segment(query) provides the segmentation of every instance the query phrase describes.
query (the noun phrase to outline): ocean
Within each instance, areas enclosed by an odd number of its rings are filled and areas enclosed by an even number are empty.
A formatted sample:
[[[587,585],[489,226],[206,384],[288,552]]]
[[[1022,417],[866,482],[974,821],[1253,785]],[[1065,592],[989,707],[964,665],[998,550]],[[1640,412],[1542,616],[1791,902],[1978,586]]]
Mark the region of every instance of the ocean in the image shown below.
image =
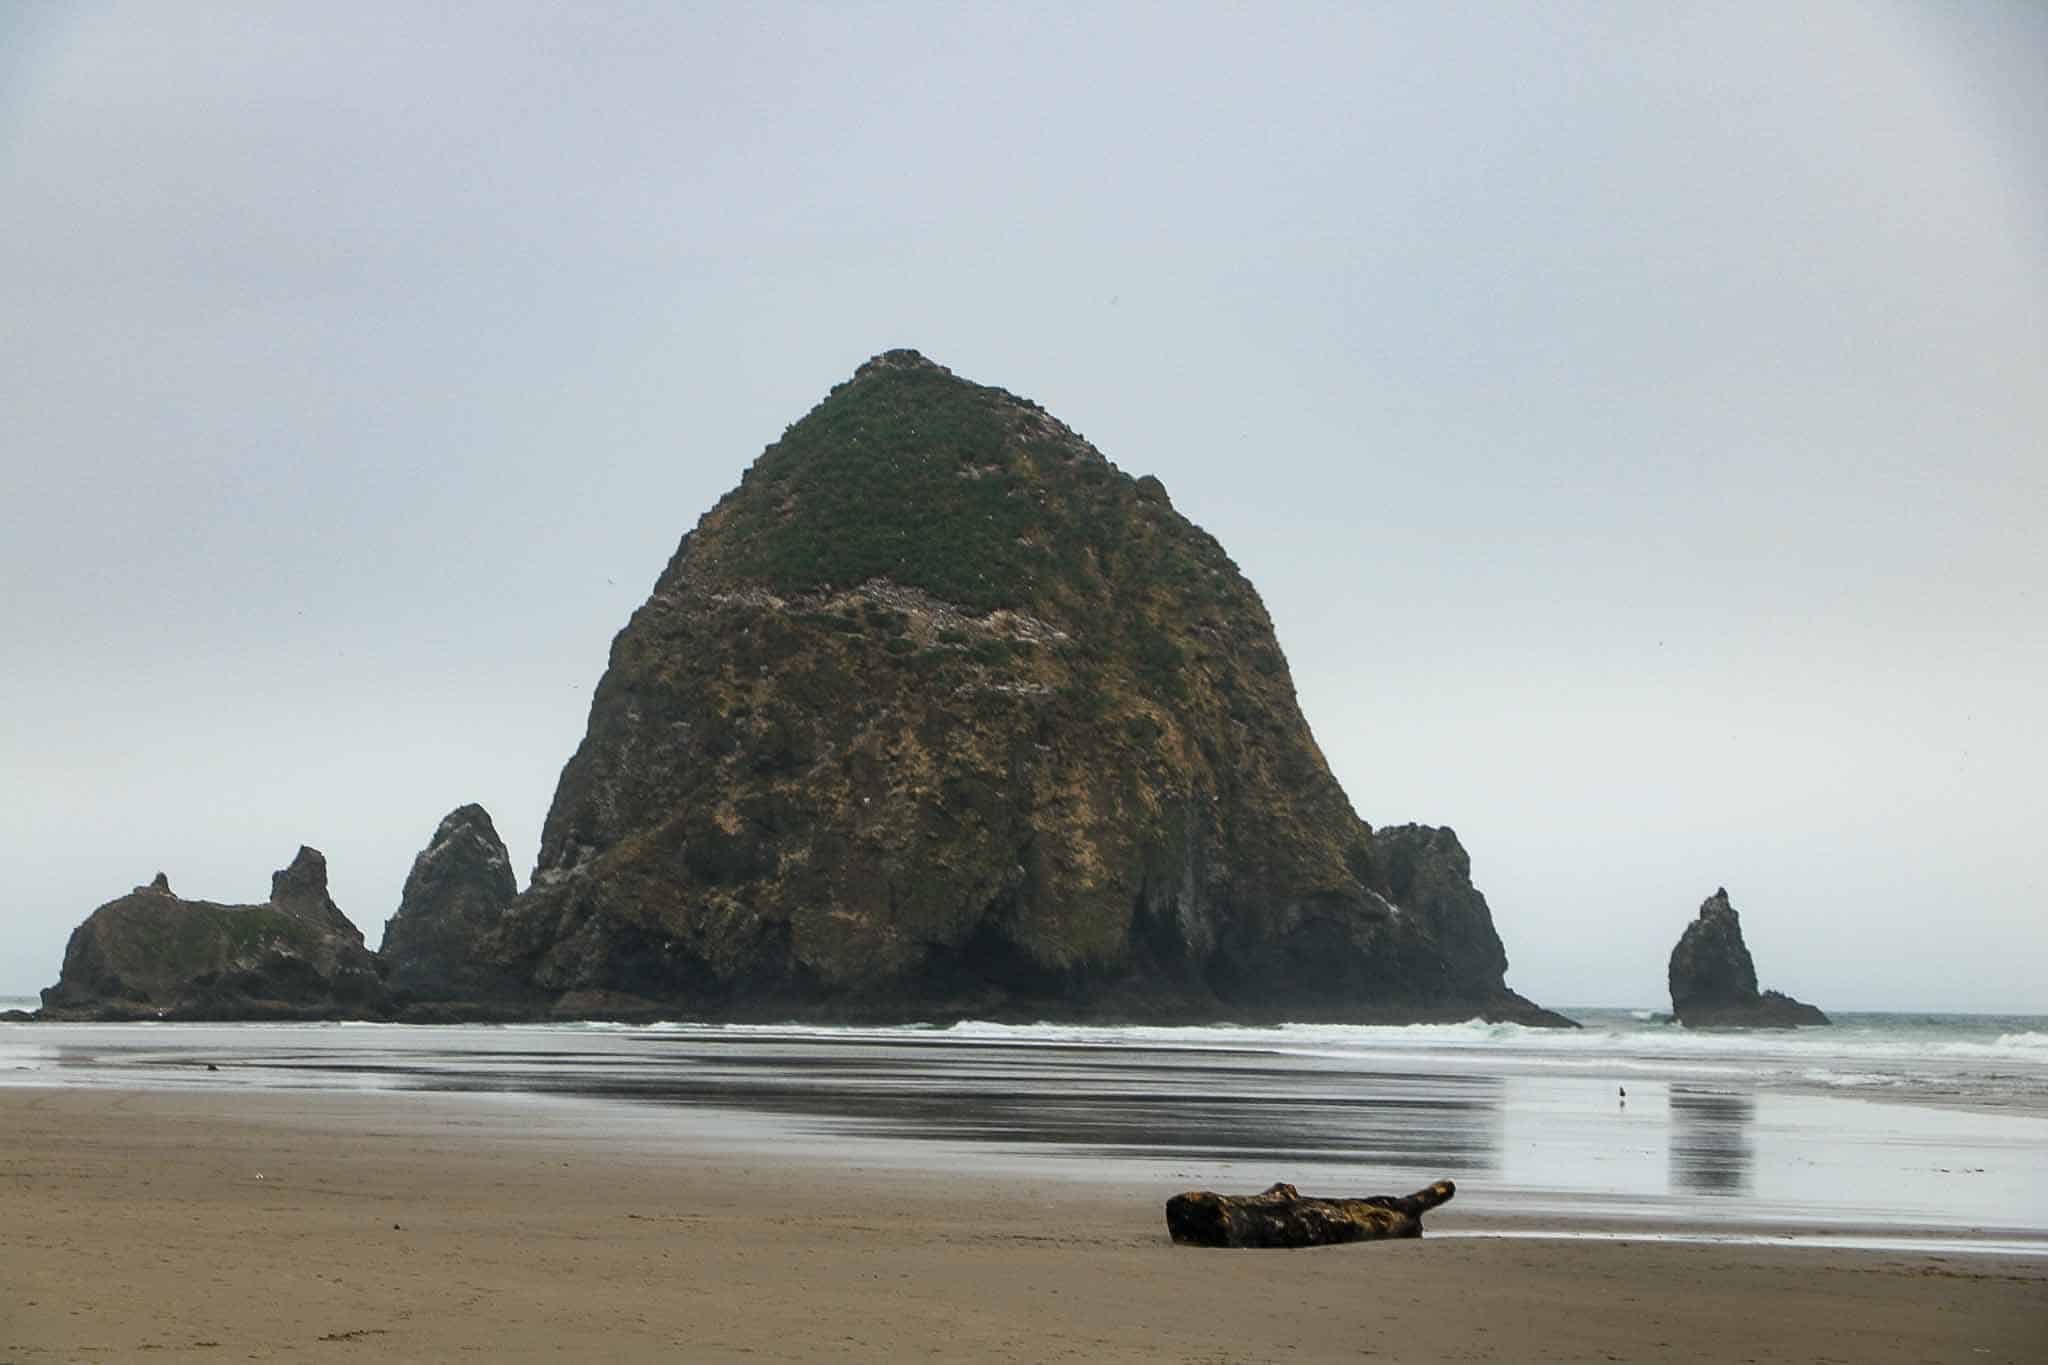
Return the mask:
[[[1761,1032],[1683,1031],[1645,1010],[1574,1009],[1577,1032],[1492,1024],[1142,1028],[976,1024],[882,1028],[580,1023],[427,1027],[377,1024],[0,1024],[0,1085],[462,1093],[493,1104],[546,1104],[617,1140],[761,1148],[843,1163],[1032,1174],[1129,1185],[1250,1191],[1284,1178],[1310,1192],[1405,1193],[1446,1175],[1460,1184],[1458,1200],[1431,1217],[1431,1235],[1551,1235],[1769,1240],[2048,1255],[2048,1016],[1844,1013],[1833,1028]]]

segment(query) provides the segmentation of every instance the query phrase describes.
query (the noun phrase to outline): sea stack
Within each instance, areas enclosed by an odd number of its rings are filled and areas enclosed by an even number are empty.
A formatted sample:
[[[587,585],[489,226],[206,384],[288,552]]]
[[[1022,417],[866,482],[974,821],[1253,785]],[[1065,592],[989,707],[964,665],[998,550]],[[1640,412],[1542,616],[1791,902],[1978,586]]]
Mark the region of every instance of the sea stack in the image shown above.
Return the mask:
[[[320,1019],[373,1017],[387,1012],[388,1000],[376,959],[328,894],[326,860],[317,850],[303,846],[289,866],[273,875],[271,900],[261,905],[231,905],[181,899],[171,892],[165,874],[96,910],[71,934],[58,984],[44,991],[42,1017],[81,1019]]]
[[[508,983],[489,966],[488,940],[517,891],[508,853],[486,809],[471,803],[454,810],[440,821],[429,843],[414,859],[397,912],[386,924],[379,954],[395,1004],[415,1014],[433,1012],[422,1008],[431,1003],[459,1003],[473,1006],[505,994]]]
[[[1039,406],[900,349],[874,358],[784,434],[690,532],[619,636],[546,820],[534,879],[489,937],[490,965],[557,1014],[889,1020],[959,1018],[1444,1020],[1470,1017],[1567,1024],[1507,989],[1501,942],[1454,834],[1421,826],[1378,834],[1358,818],[1307,727],[1264,604],[1219,544],[1175,510],[1157,478],[1132,478]]]
[[[1743,938],[1739,918],[1724,887],[1703,902],[1697,918],[1685,929],[1672,953],[1667,974],[1676,1021],[1688,1027],[1788,1027],[1831,1023],[1822,1010],[1775,991],[1759,992],[1753,960]]]

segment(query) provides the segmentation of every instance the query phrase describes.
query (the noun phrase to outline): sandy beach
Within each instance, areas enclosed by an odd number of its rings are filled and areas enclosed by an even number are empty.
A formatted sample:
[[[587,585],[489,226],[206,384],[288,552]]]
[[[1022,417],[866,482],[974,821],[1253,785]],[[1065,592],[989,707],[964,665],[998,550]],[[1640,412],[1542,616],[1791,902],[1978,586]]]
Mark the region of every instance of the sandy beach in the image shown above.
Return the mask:
[[[2048,1334],[2048,1260],[1639,1242],[1528,1241],[1446,1237],[1300,1252],[1206,1252],[1170,1246],[1159,1210],[1172,1188],[1133,1189],[743,1156],[594,1126],[575,1107],[429,1095],[250,1094],[23,1088],[0,1091],[0,1180],[6,1192],[6,1241],[0,1248],[0,1361],[161,1360],[923,1359],[1181,1361],[1324,1360],[2037,1361]]]

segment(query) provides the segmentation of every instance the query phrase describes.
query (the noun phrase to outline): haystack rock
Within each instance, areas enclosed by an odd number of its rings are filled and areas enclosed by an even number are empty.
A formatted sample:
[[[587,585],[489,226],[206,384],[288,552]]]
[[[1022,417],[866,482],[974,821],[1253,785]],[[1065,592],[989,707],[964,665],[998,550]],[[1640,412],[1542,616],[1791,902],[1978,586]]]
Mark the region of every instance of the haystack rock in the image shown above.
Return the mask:
[[[1739,917],[1722,888],[1701,905],[1698,917],[1685,929],[1671,956],[1668,973],[1674,1015],[1680,1024],[1692,1027],[1784,1027],[1830,1024],[1822,1010],[1775,991],[1759,992],[1753,960],[1743,938]]]
[[[387,1012],[388,1000],[375,957],[328,894],[326,860],[317,850],[302,847],[291,865],[273,875],[271,900],[261,905],[230,905],[177,898],[162,872],[148,885],[98,908],[71,934],[58,984],[42,992],[44,1018],[317,1019],[376,1016]]]
[[[1220,545],[1175,511],[1157,478],[1132,478],[1035,403],[966,381],[910,350],[872,359],[770,447],[690,533],[619,636],[545,823],[536,874],[490,939],[491,962],[558,1014],[847,1019],[1015,1018],[1424,1020],[1473,1017],[1567,1024],[1506,988],[1500,939],[1449,830],[1374,831],[1358,818],[1308,730],[1264,604]]]
[[[394,1000],[403,1007],[425,1002],[477,1002],[503,993],[507,983],[488,966],[486,943],[517,891],[508,853],[486,810],[472,803],[454,810],[439,823],[430,842],[414,860],[396,914],[387,922],[379,953]]]

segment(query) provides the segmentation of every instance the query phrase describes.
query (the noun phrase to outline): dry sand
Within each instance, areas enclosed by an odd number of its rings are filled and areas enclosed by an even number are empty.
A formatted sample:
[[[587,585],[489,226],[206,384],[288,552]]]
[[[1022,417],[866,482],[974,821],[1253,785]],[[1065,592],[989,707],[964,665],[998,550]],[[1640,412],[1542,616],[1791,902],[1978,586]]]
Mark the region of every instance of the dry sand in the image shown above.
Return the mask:
[[[423,1096],[0,1089],[0,1361],[808,1360],[1207,1361],[1296,1360],[2038,1362],[2048,1358],[2048,1260],[1721,1246],[1430,1239],[1294,1252],[1223,1252],[1173,1248],[1163,1235],[1162,1201],[1173,1192],[854,1168],[724,1153],[631,1125],[625,1134],[591,1128],[588,1108]]]

